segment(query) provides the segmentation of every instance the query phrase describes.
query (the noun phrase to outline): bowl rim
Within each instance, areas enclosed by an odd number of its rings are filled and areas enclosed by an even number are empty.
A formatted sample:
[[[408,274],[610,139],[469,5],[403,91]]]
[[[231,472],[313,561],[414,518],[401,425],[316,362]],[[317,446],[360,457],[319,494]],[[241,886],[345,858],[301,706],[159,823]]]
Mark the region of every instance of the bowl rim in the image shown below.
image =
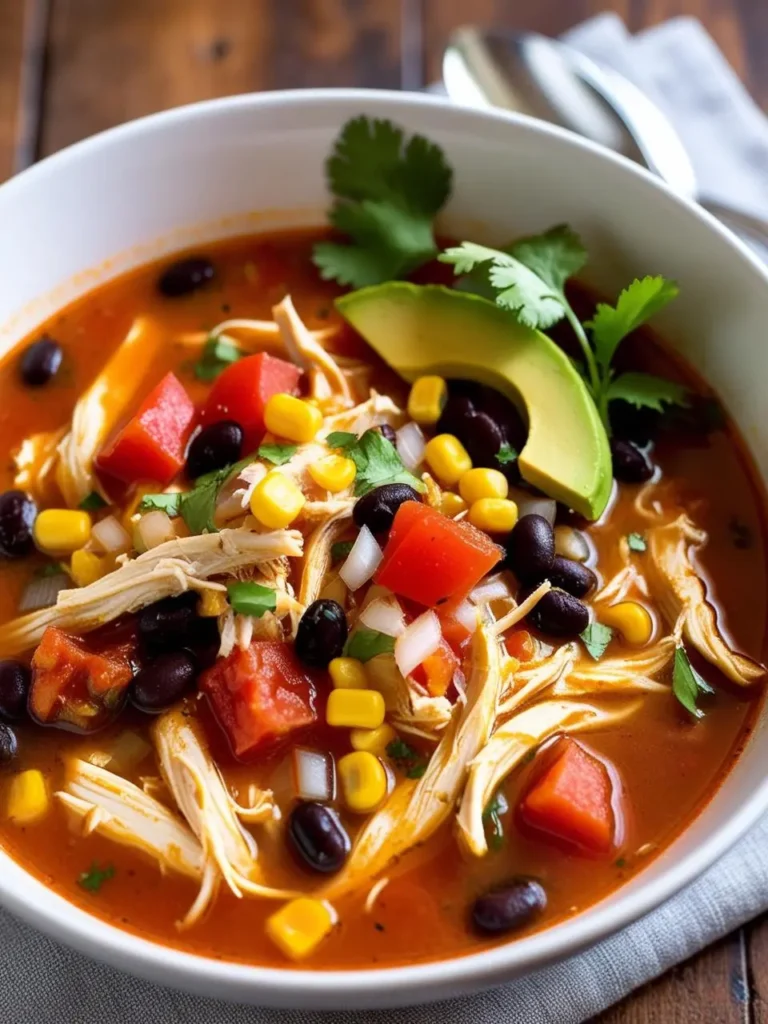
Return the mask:
[[[603,900],[582,912],[530,936],[478,952],[402,966],[341,970],[266,967],[215,959],[201,954],[186,952],[120,929],[44,888],[41,881],[4,851],[0,850],[41,891],[23,896],[0,871],[0,902],[18,917],[86,954],[153,981],[193,991],[275,1006],[313,1005],[321,1009],[369,1005],[371,995],[381,996],[378,1006],[399,1005],[435,999],[496,984],[570,956],[616,932],[663,903],[709,868],[768,811],[768,776],[705,841],[664,870],[658,878],[624,895],[620,886],[609,904]],[[6,201],[56,175],[60,168],[106,148],[116,141],[157,134],[179,122],[203,120],[232,109],[360,105],[370,115],[391,116],[393,108],[447,110],[458,119],[492,122],[532,134],[555,137],[565,146],[589,152],[599,160],[616,164],[624,173],[644,180],[655,192],[683,208],[728,243],[735,257],[768,288],[768,270],[748,246],[706,211],[637,164],[567,130],[526,116],[500,110],[479,110],[458,106],[442,96],[386,90],[348,89],[294,89],[223,97],[181,106],[130,121],[84,139],[48,157],[0,185],[0,198]]]

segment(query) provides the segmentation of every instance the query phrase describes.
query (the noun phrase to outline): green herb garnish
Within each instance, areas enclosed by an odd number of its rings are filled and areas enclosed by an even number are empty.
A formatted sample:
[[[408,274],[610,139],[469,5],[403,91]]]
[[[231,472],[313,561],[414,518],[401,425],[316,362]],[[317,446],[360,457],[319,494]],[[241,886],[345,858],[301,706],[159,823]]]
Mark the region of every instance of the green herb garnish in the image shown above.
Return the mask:
[[[182,492],[175,492],[166,494],[148,494],[143,497],[139,506],[139,512],[145,512],[157,510],[166,512],[171,518],[179,515],[182,496]]]
[[[194,366],[194,374],[199,380],[210,382],[214,380],[229,366],[240,359],[242,354],[238,346],[231,340],[224,336],[210,336],[206,341],[200,359]]]
[[[701,694],[714,694],[714,689],[701,676],[692,665],[684,646],[678,646],[675,652],[673,672],[673,693],[682,706],[693,716],[697,719],[703,717],[704,713],[697,705],[697,700]]]
[[[357,435],[353,433],[344,431],[336,431],[330,433],[326,438],[326,443],[329,447],[339,449],[346,449],[357,443]]]
[[[642,534],[634,532],[627,535],[627,541],[629,549],[634,552],[645,552],[647,549],[647,543]]]
[[[313,259],[323,278],[358,288],[406,276],[438,253],[433,230],[433,219],[450,196],[452,174],[441,149],[417,134],[406,141],[403,131],[391,122],[359,116],[345,123],[325,167],[329,188],[336,200],[328,216],[332,225],[349,238],[350,242],[320,242],[314,246]]]
[[[504,828],[500,817],[508,812],[509,806],[505,796],[502,790],[497,790],[483,812],[482,819],[485,824],[486,831],[490,847],[497,850],[503,845],[504,837]]]
[[[587,627],[580,635],[585,647],[592,658],[597,661],[602,657],[613,636],[613,630],[607,625],[597,622],[592,622]]]
[[[257,453],[259,457],[277,466],[285,464],[294,456],[298,449],[298,445],[280,444],[262,444],[258,449]]]
[[[354,541],[341,541],[332,544],[330,551],[332,563],[337,563],[348,556],[354,545]]]
[[[345,656],[365,662],[379,655],[394,653],[395,638],[374,630],[365,628],[358,628],[350,636],[347,641],[344,652]]]
[[[84,889],[91,892],[99,892],[104,882],[115,876],[115,867],[111,864],[107,864],[104,868],[100,868],[96,862],[93,862],[90,868],[86,871],[81,873],[77,880],[79,885]]]
[[[192,533],[197,535],[218,530],[213,520],[218,495],[222,488],[233,476],[252,462],[254,457],[250,456],[235,464],[203,475],[196,480],[193,488],[189,491],[170,494],[159,494],[145,495],[139,507],[140,512],[158,509],[165,511],[171,517],[180,515]]]
[[[406,777],[410,779],[419,779],[424,775],[429,760],[421,755],[404,741],[399,738],[392,741],[386,748],[386,753],[398,768],[405,773]]]
[[[96,491],[92,491],[79,503],[78,508],[82,510],[91,511],[99,510],[108,506],[108,502]]]
[[[275,612],[277,604],[277,594],[274,588],[264,586],[254,582],[237,582],[227,585],[227,592],[230,604],[235,612],[255,618],[260,618],[268,611]]]
[[[329,435],[325,442],[331,447],[344,449],[345,453],[355,464],[357,470],[354,487],[354,496],[359,497],[380,486],[393,483],[404,483],[419,491],[425,491],[424,483],[406,469],[395,447],[383,435],[377,428],[371,428],[359,437],[346,432],[336,432]]]
[[[37,568],[34,573],[35,577],[40,578],[51,578],[66,573],[65,567],[59,562],[49,562]]]
[[[495,457],[498,463],[503,466],[512,462],[517,458],[519,453],[507,442],[503,442]]]

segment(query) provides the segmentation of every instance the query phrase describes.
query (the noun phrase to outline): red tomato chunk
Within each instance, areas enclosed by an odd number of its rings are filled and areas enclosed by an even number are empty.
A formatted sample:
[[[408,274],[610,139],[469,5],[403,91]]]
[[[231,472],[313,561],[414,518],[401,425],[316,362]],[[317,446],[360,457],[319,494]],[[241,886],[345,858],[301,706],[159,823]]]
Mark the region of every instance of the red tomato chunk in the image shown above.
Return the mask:
[[[126,483],[152,479],[165,486],[177,475],[184,463],[187,444],[195,422],[195,407],[178,378],[169,372],[150,393],[132,418],[102,450],[97,459],[98,470]]]
[[[202,418],[205,423],[212,423],[224,420],[235,420],[244,430],[244,452],[249,453],[257,448],[264,434],[264,408],[269,398],[278,393],[295,393],[301,372],[295,365],[263,353],[246,357],[231,365],[216,379],[205,405]]]
[[[502,558],[501,550],[488,536],[467,523],[454,521],[420,502],[404,502],[397,511],[376,582],[397,594],[428,607],[435,607],[451,599],[464,597]]]
[[[314,685],[301,669],[290,646],[281,642],[253,641],[247,651],[237,647],[227,658],[220,659],[200,678],[200,689],[208,695],[215,715],[228,738],[233,753],[244,761],[268,751],[292,734],[311,725],[316,719]]]
[[[413,678],[425,688],[431,696],[444,696],[449,688],[461,666],[460,660],[444,637],[440,646],[433,654],[428,656],[413,672]]]
[[[565,737],[556,744],[553,761],[523,798],[520,811],[524,823],[585,852],[593,854],[608,854],[615,846],[615,823],[613,809],[613,788],[611,778],[604,764],[575,741]]]

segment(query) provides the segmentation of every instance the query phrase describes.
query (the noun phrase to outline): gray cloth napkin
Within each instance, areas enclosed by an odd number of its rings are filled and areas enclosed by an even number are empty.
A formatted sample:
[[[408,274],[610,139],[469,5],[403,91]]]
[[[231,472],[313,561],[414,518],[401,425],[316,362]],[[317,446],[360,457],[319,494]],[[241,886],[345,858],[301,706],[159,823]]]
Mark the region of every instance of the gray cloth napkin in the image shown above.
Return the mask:
[[[278,1011],[231,1005],[170,991],[135,979],[66,949],[4,913],[0,913],[0,1024],[270,1024],[399,1024],[577,1024],[768,908],[768,819],[764,819],[738,846],[694,884],[647,917],[578,956],[497,989],[479,995],[411,1009],[323,1014],[311,1011]],[[629,75],[662,105],[683,136],[706,192],[724,200],[736,198],[754,213],[768,215],[768,122],[750,99],[727,62],[698,22],[680,18],[632,37],[618,18],[605,14],[568,33],[568,40],[596,59],[602,59]]]

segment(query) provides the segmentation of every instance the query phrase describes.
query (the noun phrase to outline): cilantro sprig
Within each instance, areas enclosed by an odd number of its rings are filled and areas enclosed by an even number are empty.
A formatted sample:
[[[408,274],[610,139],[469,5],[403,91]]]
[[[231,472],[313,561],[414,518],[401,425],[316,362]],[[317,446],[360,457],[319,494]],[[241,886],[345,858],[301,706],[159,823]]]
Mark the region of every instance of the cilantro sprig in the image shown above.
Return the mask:
[[[673,677],[672,686],[674,695],[682,706],[696,719],[702,718],[704,714],[703,710],[699,708],[697,702],[700,696],[713,694],[714,690],[694,668],[683,645],[676,647],[673,668]]]
[[[377,428],[371,428],[359,437],[353,433],[339,431],[330,433],[325,440],[329,447],[343,450],[346,456],[354,462],[357,470],[355,479],[354,494],[359,497],[380,486],[393,483],[406,483],[418,491],[424,491],[425,487],[421,481],[406,469],[395,447],[383,435]]]
[[[242,353],[235,342],[223,335],[211,335],[206,340],[199,360],[194,366],[195,375],[200,381],[212,382],[228,367],[241,358]]]
[[[356,629],[349,637],[345,646],[344,653],[346,657],[357,659],[362,662],[366,662],[379,655],[393,653],[395,641],[393,637],[375,630],[361,627]]]
[[[397,738],[388,744],[386,751],[387,755],[400,770],[410,779],[418,779],[423,776],[427,768],[428,760],[407,744],[402,738]]]
[[[482,817],[489,844],[492,849],[500,849],[504,842],[504,828],[501,817],[509,811],[509,805],[503,791],[498,789],[483,811]]]
[[[102,868],[94,861],[88,870],[80,873],[77,880],[80,887],[88,891],[95,893],[99,891],[104,883],[114,877],[116,868],[111,864],[107,864]]]
[[[139,511],[144,512],[157,509],[164,511],[171,517],[181,516],[192,533],[197,535],[209,532],[219,532],[214,520],[217,498],[223,486],[238,472],[253,461],[253,457],[249,456],[237,463],[203,475],[196,480],[193,488],[189,491],[164,494],[146,494],[139,505]]]
[[[231,607],[235,612],[255,618],[261,618],[267,611],[274,612],[277,606],[277,591],[273,588],[264,586],[254,582],[245,581],[232,583],[227,586],[227,594]]]
[[[602,623],[592,621],[580,635],[580,637],[587,651],[595,661],[600,660],[604,654],[614,635],[613,630],[608,626]]]
[[[433,226],[434,218],[450,196],[452,172],[441,149],[418,134],[406,139],[403,130],[389,121],[360,116],[345,123],[326,165],[328,185],[335,200],[329,216],[332,225],[349,238],[349,242],[324,241],[314,245],[313,258],[323,277],[357,288],[403,277],[437,255]]]

